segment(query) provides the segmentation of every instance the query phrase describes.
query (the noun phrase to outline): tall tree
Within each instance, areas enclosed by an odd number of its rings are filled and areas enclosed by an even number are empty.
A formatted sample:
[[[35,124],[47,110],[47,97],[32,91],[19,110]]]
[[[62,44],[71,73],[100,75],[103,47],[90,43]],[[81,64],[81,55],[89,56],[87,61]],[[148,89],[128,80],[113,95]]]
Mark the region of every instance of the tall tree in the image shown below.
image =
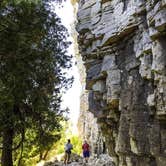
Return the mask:
[[[39,150],[41,153],[40,157],[42,158],[42,154],[46,138],[51,138],[50,142],[56,139],[56,134],[53,136],[54,131],[60,128],[59,122],[62,117],[62,111],[60,110],[61,96],[61,89],[66,87],[72,82],[70,78],[66,78],[63,71],[66,69],[71,67],[71,56],[67,56],[67,49],[70,43],[66,40],[68,35],[64,26],[62,26],[61,22],[55,13],[50,10],[49,3],[43,1],[19,0],[5,1],[5,0],[0,3],[0,42],[1,43],[0,50],[0,131],[2,138],[2,157],[1,161],[3,166],[13,166],[12,152],[16,149],[21,147],[22,151],[27,129],[33,129],[36,133],[35,139],[38,144]],[[19,138],[19,142],[15,142],[15,138]]]

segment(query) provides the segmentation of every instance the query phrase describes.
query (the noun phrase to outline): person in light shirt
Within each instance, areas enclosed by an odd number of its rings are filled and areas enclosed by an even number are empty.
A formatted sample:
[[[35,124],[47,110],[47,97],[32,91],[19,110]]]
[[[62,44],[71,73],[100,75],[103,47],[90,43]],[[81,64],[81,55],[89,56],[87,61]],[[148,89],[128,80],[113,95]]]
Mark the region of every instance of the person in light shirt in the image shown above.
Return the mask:
[[[68,164],[70,159],[71,151],[73,149],[73,145],[70,143],[70,139],[68,139],[67,143],[65,145],[65,150],[64,163],[66,166]]]

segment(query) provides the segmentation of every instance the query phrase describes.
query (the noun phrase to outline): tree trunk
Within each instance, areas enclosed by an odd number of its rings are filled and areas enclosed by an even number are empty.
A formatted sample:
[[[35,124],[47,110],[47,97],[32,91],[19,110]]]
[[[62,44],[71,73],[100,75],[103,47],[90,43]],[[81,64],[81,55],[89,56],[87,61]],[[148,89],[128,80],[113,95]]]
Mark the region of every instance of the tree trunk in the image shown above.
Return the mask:
[[[43,154],[40,150],[39,161],[41,161],[43,157]]]
[[[2,161],[2,166],[13,166],[12,155],[12,151],[13,135],[13,130],[12,128],[8,128],[6,127],[3,132],[3,143],[2,156],[1,163]]]
[[[23,151],[23,141],[21,144],[21,150],[20,157],[18,161],[18,165],[16,166],[20,166],[21,164],[22,157]]]
[[[44,159],[45,161],[48,154],[49,150],[46,150],[46,151],[43,157],[43,161]]]

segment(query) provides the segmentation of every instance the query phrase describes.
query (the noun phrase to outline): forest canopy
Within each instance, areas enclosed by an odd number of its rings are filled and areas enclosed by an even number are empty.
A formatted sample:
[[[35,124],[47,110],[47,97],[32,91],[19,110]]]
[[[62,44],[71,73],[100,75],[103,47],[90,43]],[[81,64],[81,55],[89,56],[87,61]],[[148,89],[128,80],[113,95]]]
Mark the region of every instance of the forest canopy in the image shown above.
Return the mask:
[[[52,1],[40,0],[2,0],[0,3],[0,82],[0,134],[1,162],[2,166],[27,165],[27,160],[36,156],[40,160],[46,157],[47,153],[54,142],[60,139],[60,135],[59,132],[61,128],[60,121],[64,120],[63,113],[66,110],[61,110],[60,106],[61,102],[62,91],[70,86],[72,82],[72,78],[67,78],[64,73],[65,70],[71,67],[71,60],[72,56],[67,55],[67,49],[71,43],[67,41],[68,33],[66,29],[62,24],[60,19],[55,12],[51,10],[50,3]],[[56,2],[61,2],[57,0]]]

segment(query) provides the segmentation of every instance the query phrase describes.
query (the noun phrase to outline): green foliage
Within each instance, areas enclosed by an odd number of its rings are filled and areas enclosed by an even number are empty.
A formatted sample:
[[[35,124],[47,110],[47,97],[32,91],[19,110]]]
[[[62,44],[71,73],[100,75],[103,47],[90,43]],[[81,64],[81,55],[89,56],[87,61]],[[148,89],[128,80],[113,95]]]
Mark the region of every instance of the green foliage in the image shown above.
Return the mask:
[[[75,135],[72,136],[71,134],[70,138],[72,145],[73,143],[73,148],[72,153],[74,153],[80,155],[81,155],[82,151],[82,141],[79,136]],[[67,137],[62,137],[64,138],[60,138],[62,139],[56,143],[56,148],[57,152],[55,153],[60,154],[64,153],[64,148],[66,141],[67,143],[67,139],[66,139]]]
[[[72,144],[73,144],[73,148],[72,152],[77,154],[80,155],[81,155],[82,151],[82,142],[81,138],[77,135],[73,135],[71,129],[71,124],[68,122],[67,121],[65,125],[63,125],[64,127],[62,131],[61,132],[61,138],[55,145],[56,150],[56,154],[60,154],[64,153],[64,147],[67,141],[67,139],[70,139]]]
[[[77,155],[81,155],[82,151],[82,141],[79,136],[72,136],[71,139],[72,144],[74,145],[73,152],[74,153],[79,154]]]
[[[48,160],[57,156],[63,156],[64,152],[64,147],[67,141],[67,139],[70,139],[72,144],[73,144],[73,148],[72,153],[79,155],[83,154],[82,153],[82,142],[81,138],[77,135],[73,135],[72,132],[71,125],[68,121],[65,121],[61,122],[61,124],[63,127],[61,131],[60,130],[61,135],[61,139],[60,139],[52,145],[47,156],[46,160]],[[35,161],[35,159],[34,157],[33,160],[30,161],[33,162]],[[30,162],[28,161],[27,161],[28,163]]]
[[[60,121],[63,121],[63,112],[65,111],[60,109],[62,91],[69,87],[72,83],[72,79],[65,76],[64,69],[67,69],[71,67],[71,58],[73,57],[67,55],[67,49],[70,43],[67,39],[68,34],[66,28],[62,25],[60,20],[55,13],[51,11],[47,1],[29,0],[5,1],[0,2],[0,41],[1,45],[0,50],[0,130],[1,136],[10,138],[7,144],[4,144],[2,138],[0,138],[0,144],[3,144],[2,159],[2,165],[8,162],[10,166],[12,163],[10,155],[6,155],[9,150],[13,152],[13,161],[19,165],[27,165],[26,161],[37,156],[41,159],[45,157],[47,151],[49,151],[53,143],[60,139],[59,131],[61,130],[61,126]],[[6,131],[12,131],[11,136],[5,135]]]

